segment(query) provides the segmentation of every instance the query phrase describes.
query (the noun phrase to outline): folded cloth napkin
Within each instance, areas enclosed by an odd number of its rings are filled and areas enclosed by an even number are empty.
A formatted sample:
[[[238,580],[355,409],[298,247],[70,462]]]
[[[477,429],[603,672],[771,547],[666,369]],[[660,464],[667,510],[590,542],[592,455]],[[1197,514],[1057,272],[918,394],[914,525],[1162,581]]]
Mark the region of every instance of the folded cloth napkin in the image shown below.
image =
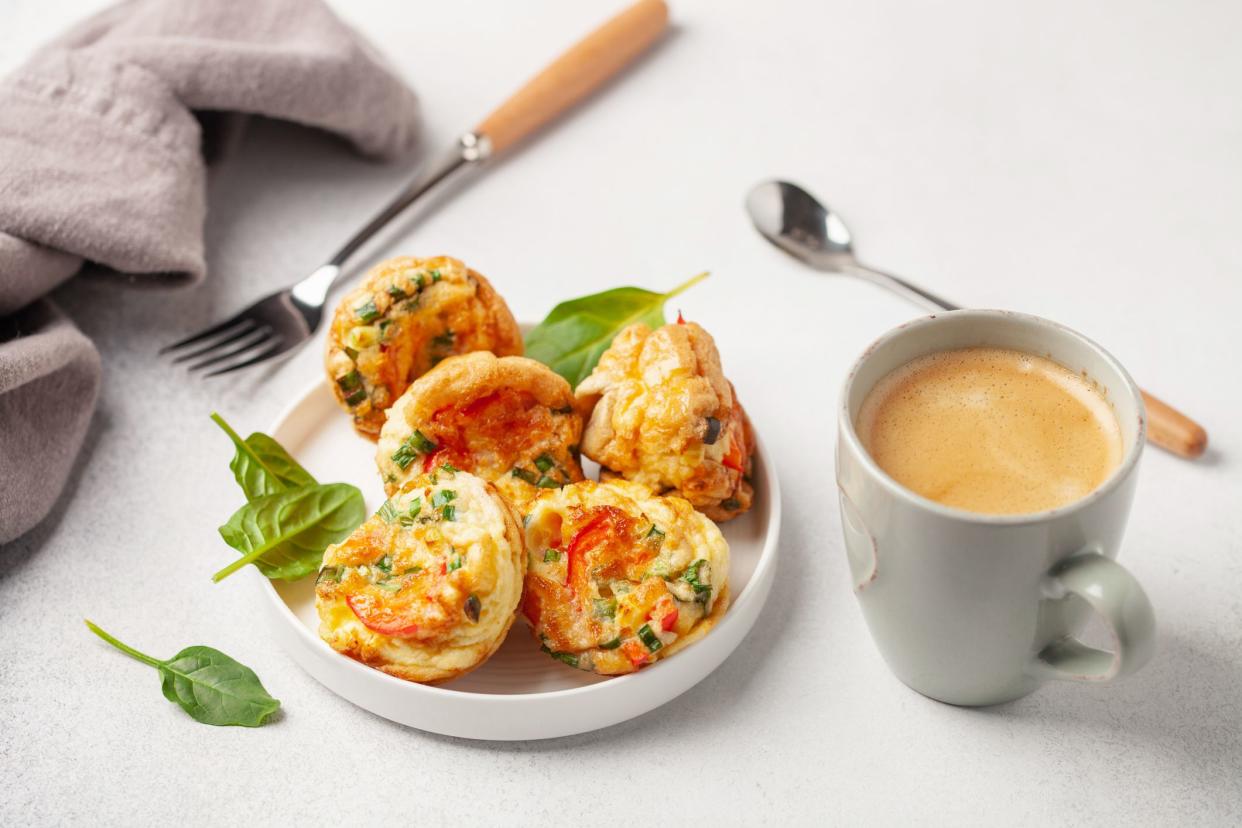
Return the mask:
[[[204,276],[203,224],[206,210],[206,169],[201,150],[217,141],[210,129],[232,121],[220,113],[260,114],[338,133],[364,155],[396,158],[415,148],[420,124],[416,98],[370,45],[316,0],[128,0],[89,18],[34,54],[25,65],[0,83],[0,317],[14,313],[73,275],[87,261],[124,274],[130,282],[159,286],[192,285]],[[0,328],[0,543],[18,536],[42,519],[56,499],[79,448],[94,402],[100,364],[94,349],[46,299]],[[40,413],[68,405],[75,410],[60,418]]]

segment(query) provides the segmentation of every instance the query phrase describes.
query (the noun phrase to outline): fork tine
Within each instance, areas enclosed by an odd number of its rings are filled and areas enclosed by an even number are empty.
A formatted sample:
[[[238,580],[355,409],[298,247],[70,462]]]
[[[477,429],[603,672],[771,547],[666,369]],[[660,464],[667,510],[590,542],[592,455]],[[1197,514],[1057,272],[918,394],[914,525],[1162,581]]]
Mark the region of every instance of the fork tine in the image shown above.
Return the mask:
[[[244,321],[250,321],[247,315],[248,308],[220,323],[205,329],[184,339],[161,348],[158,353],[162,355],[167,353],[221,334]]]
[[[240,320],[241,327],[237,328],[235,333],[230,332],[229,336],[205,346],[176,356],[171,360],[174,364],[192,360],[236,342],[253,332],[257,324],[250,318]]]
[[[251,349],[265,344],[271,339],[272,329],[266,325],[243,336],[246,341],[213,356],[188,366],[187,370],[191,373],[225,361]]]
[[[225,374],[248,367],[267,360],[285,351],[283,338],[275,337],[271,345],[248,359],[205,374],[204,379]]]

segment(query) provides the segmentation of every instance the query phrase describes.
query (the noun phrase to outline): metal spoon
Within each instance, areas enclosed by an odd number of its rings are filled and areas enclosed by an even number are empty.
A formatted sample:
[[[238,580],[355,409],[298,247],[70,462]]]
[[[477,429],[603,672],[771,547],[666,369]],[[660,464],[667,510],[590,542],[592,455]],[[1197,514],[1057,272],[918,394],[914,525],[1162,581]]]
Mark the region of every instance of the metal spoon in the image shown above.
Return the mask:
[[[958,310],[959,306],[891,274],[863,265],[854,254],[851,234],[842,220],[828,208],[799,186],[785,181],[768,181],[755,186],[747,196],[746,207],[756,228],[769,242],[798,259],[821,271],[858,277],[888,289],[920,305],[933,310]],[[1147,392],[1143,391],[1148,417],[1148,438],[1150,442],[1183,457],[1192,458],[1202,455],[1207,445],[1207,433],[1198,423]]]
[[[922,306],[935,310],[958,310],[959,306],[893,275],[871,268],[859,262],[853,251],[851,234],[842,220],[814,197],[797,185],[782,181],[768,181],[755,186],[747,196],[746,205],[754,226],[768,241],[798,259],[821,271],[858,277],[888,289]]]

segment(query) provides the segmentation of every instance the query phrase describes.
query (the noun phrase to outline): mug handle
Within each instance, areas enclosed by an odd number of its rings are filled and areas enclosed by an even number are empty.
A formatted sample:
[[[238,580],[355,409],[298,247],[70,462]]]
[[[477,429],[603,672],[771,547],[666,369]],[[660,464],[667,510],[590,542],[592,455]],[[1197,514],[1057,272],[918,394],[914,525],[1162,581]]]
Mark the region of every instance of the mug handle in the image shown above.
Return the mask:
[[[1153,655],[1155,643],[1155,617],[1150,601],[1136,579],[1119,564],[1095,551],[1062,560],[1050,571],[1044,581],[1045,598],[1058,601],[1072,594],[1082,599],[1106,622],[1114,643],[1113,652],[1092,648],[1072,636],[1057,640],[1045,647],[1036,658],[1037,671],[1043,678],[1095,682],[1104,682],[1132,673],[1144,665]]]

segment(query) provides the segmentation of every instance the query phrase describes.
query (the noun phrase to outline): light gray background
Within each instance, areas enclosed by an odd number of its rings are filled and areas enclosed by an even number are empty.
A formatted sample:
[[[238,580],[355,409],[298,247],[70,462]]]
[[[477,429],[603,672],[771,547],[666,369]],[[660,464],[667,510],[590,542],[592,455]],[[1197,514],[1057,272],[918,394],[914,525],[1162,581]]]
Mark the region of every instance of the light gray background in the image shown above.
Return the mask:
[[[408,823],[928,823],[1237,824],[1242,818],[1242,390],[1238,375],[1242,261],[1242,6],[1235,2],[736,2],[677,0],[675,33],[630,76],[422,222],[405,224],[365,256],[452,253],[489,276],[522,319],[537,319],[559,299],[623,283],[665,288],[706,267],[714,276],[676,303],[716,335],[729,372],[772,450],[787,495],[781,569],[768,606],[750,637],[710,679],[661,710],[606,731],[544,743],[475,744],[407,730],[352,707],[302,673],[269,636],[253,588],[241,579],[213,586],[208,576],[232,556],[214,532],[239,501],[226,466],[231,449],[206,416],[217,408],[243,430],[261,428],[321,370],[318,343],[278,370],[206,385],[156,360],[155,347],[309,270],[391,193],[407,171],[362,163],[325,136],[263,123],[211,180],[210,279],[192,292],[144,295],[76,282],[57,297],[104,352],[105,388],[79,476],[46,523],[0,552],[0,823],[357,822],[383,817]],[[1160,653],[1142,673],[1115,688],[1053,685],[1018,703],[980,711],[928,702],[895,681],[873,647],[849,587],[833,484],[833,415],[844,370],[872,338],[916,312],[873,287],[807,273],[754,236],[740,207],[749,185],[772,175],[799,179],[845,214],[866,258],[965,303],[1034,311],[1079,329],[1110,347],[1146,387],[1203,419],[1215,448],[1196,465],[1148,453],[1122,560],[1145,583],[1160,616]],[[616,8],[618,2],[341,3],[340,12],[374,39],[423,95],[433,149],[478,120],[521,80]],[[81,626],[84,615],[157,656],[206,642],[253,666],[285,705],[282,720],[258,730],[205,728],[162,699],[154,672],[104,647]],[[0,0],[0,71],[91,7],[71,0]]]

